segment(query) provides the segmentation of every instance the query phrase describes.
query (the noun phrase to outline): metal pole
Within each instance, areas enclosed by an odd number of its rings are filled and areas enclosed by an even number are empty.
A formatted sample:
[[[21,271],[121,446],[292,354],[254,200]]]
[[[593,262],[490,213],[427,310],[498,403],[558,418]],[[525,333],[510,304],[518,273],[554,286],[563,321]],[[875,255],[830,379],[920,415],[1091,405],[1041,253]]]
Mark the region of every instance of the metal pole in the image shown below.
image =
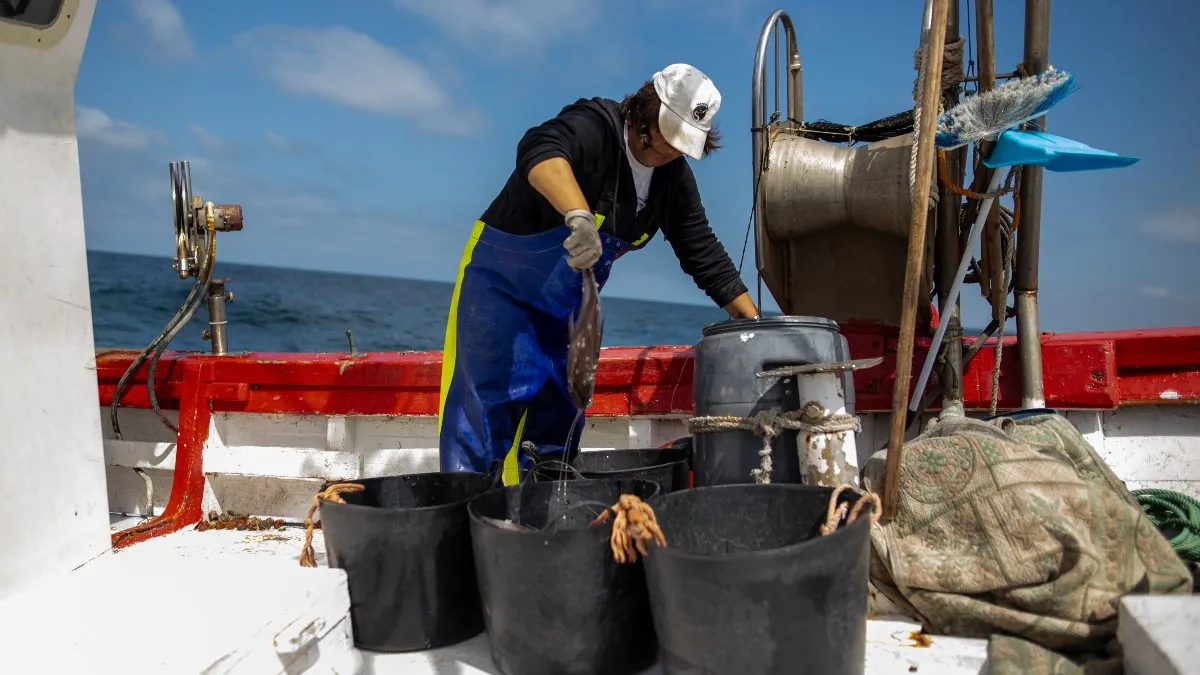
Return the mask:
[[[228,355],[228,350],[226,309],[225,302],[232,299],[232,295],[225,292],[225,279],[214,279],[209,282],[207,299],[210,329],[204,332],[211,343],[211,350],[214,355]]]
[[[978,58],[979,73],[977,78],[967,78],[967,82],[973,80],[978,81],[980,93],[990,90],[995,87],[997,76],[995,70],[994,37],[994,17],[992,0],[977,0],[976,9],[977,26]],[[1015,77],[1016,73],[1007,73],[1004,77]]]
[[[961,198],[950,186],[941,186],[937,211],[937,226],[935,242],[935,253],[938,306],[945,307],[955,276],[955,271],[961,256],[959,225],[960,220]],[[944,394],[943,411],[952,410],[963,413],[962,362],[963,358],[960,302],[956,301],[939,320],[946,322],[945,363],[940,375],[941,388]],[[966,151],[964,147],[947,153],[948,177],[956,186],[962,183],[962,166]],[[960,39],[960,2],[955,0],[948,6],[946,43]],[[960,101],[956,87],[943,91],[944,107],[948,110]]]
[[[993,89],[996,83],[995,70],[994,35],[994,21],[992,0],[977,0],[976,7],[979,75],[977,79],[977,92],[981,94]],[[975,157],[974,168],[974,176],[970,190],[976,193],[982,193],[991,178],[992,170],[982,165],[981,158],[990,155],[993,143],[984,139]],[[967,221],[973,221],[980,205],[978,201],[970,201],[967,205]],[[965,246],[966,229],[961,232],[961,243]]]
[[[785,34],[785,46],[787,55],[789,76],[787,83],[787,117],[800,122],[803,116],[803,102],[802,69],[793,22],[784,10],[776,10],[767,19],[760,34],[755,58],[752,82],[752,134],[753,188],[755,192],[755,255],[757,272],[762,275],[765,267],[764,250],[761,243],[766,236],[763,215],[760,175],[763,168],[765,129],[768,119],[766,112],[766,63],[768,42],[778,28],[777,23],[782,22]]]
[[[1023,166],[1021,172],[1021,181],[1019,193],[1021,211],[1014,271],[1015,301],[1018,341],[1022,380],[1022,407],[1026,409],[1045,407],[1037,295],[1043,178],[1043,168],[1035,166]],[[1047,69],[1050,31],[1051,0],[1025,0],[1024,67],[1031,76]],[[1034,127],[1045,130],[1045,115],[1032,122]]]

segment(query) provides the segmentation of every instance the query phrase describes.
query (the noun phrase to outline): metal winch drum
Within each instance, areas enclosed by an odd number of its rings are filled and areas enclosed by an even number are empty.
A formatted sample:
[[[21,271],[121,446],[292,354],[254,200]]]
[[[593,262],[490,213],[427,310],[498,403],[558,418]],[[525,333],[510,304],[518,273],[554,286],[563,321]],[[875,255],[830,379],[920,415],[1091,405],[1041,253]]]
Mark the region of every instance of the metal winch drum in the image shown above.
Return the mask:
[[[784,10],[776,10],[765,23],[759,39],[751,94],[753,178],[757,193],[755,208],[755,249],[757,270],[786,314],[821,316],[836,320],[857,319],[895,325],[899,323],[911,209],[910,170],[914,135],[908,132],[877,141],[852,145],[815,139],[813,129],[804,125],[803,72],[792,19]],[[774,32],[777,49],[786,49],[786,69],[774,67],[774,87],[768,81],[769,46]],[[767,93],[774,89],[774,112],[769,112]],[[927,309],[919,309],[919,320],[924,321]]]

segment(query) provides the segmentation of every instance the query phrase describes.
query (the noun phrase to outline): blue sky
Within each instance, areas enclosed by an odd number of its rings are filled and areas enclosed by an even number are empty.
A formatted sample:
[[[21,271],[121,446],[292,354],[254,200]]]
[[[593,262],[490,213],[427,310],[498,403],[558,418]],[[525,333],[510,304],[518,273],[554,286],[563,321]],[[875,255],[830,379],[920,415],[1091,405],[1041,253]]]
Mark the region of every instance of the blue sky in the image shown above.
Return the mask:
[[[220,238],[218,257],[229,261],[451,281],[467,231],[510,173],[520,134],[580,96],[622,97],[667,63],[690,62],[709,74],[722,92],[723,151],[693,165],[714,229],[737,263],[750,210],[750,77],[756,39],[767,14],[781,5],[797,22],[805,79],[806,118],[862,124],[911,107],[912,65],[922,5],[918,0],[778,5],[750,0],[394,0],[251,2],[242,0],[101,0],[96,13],[77,85],[78,124],[88,246],[92,249],[172,257],[167,161],[190,159],[195,190],[212,201],[243,204],[247,228]],[[1082,88],[1049,115],[1050,131],[1142,160],[1131,168],[1095,173],[1046,175],[1041,256],[1042,326],[1051,331],[1200,324],[1200,125],[1194,122],[1200,102],[1198,5],[1160,0],[1139,2],[1054,2],[1050,63],[1075,73]],[[661,236],[646,251],[624,258],[605,291],[609,295],[693,303],[709,302],[682,272]],[[1022,3],[996,2],[997,70],[1010,71],[1021,58]],[[988,308],[972,285],[963,293],[967,325],[986,324]],[[754,286],[752,249],[743,270],[748,286]]]

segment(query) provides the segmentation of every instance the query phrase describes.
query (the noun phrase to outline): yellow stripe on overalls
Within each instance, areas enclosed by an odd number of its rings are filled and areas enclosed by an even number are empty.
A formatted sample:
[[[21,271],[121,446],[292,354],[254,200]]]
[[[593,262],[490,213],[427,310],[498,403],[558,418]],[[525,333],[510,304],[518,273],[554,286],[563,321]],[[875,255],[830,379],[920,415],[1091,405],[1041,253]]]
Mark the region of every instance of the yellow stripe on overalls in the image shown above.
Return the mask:
[[[440,387],[438,421],[438,433],[440,437],[448,392],[453,376],[456,355],[457,327],[457,314],[461,288],[466,268],[471,262],[474,249],[484,228],[484,222],[476,220],[460,261],[452,294],[445,334]]]

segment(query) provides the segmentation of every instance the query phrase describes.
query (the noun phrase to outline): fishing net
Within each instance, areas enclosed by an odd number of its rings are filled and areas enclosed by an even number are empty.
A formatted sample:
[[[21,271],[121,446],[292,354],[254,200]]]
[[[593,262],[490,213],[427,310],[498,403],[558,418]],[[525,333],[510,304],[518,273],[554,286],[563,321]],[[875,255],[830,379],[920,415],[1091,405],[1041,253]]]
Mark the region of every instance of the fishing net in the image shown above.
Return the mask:
[[[801,123],[797,132],[801,136],[814,140],[839,143],[876,142],[909,133],[913,130],[914,118],[913,111],[910,109],[864,125],[854,126],[823,120]]]
[[[896,519],[872,528],[871,578],[881,593],[922,621],[930,633],[989,639],[990,673],[1047,673],[1119,672],[1118,601],[1124,594],[1188,594],[1193,583],[1189,571],[1128,490],[1069,421],[1054,413],[985,421],[963,418],[941,421],[905,446],[900,472],[900,494]],[[873,455],[864,470],[865,483],[875,492],[882,488],[886,450]]]
[[[799,135],[810,139],[838,143],[876,142],[896,137],[914,131],[915,117],[913,108],[863,125],[849,125],[823,120],[797,123]],[[942,89],[954,89],[963,82],[963,37],[954,39],[948,39],[944,46],[942,70]],[[914,55],[914,68],[920,71],[923,51],[919,48]],[[914,81],[913,96],[914,101],[918,99],[918,80]]]

